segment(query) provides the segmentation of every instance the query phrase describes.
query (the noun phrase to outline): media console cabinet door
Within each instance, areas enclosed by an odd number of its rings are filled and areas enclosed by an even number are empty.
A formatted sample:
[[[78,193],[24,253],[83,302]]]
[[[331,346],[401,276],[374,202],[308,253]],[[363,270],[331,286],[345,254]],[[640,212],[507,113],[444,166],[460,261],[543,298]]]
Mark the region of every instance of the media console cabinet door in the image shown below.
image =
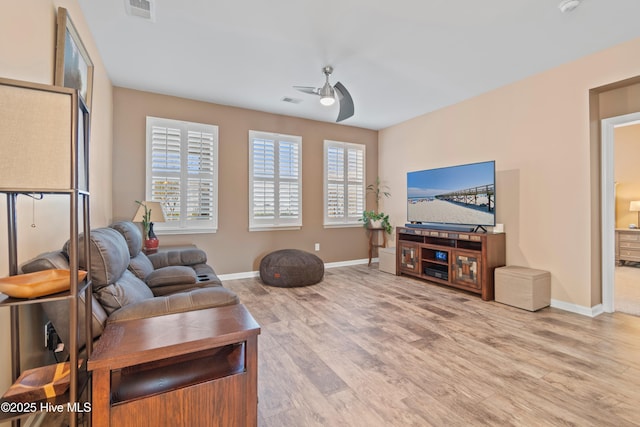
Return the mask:
[[[481,252],[455,250],[453,253],[453,263],[452,267],[453,271],[453,282],[457,284],[471,287],[475,289],[481,289]]]
[[[415,273],[419,273],[419,252],[420,248],[416,243],[411,243],[399,242],[399,256],[400,270],[408,271]]]

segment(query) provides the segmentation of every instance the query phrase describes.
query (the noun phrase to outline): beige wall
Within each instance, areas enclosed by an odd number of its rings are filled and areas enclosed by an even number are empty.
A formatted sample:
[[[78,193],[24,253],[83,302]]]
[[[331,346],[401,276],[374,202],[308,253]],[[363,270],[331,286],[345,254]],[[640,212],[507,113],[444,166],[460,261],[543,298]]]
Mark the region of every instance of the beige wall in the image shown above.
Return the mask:
[[[616,224],[616,228],[628,228],[629,224],[634,224],[638,225],[638,213],[629,211],[630,202],[640,200],[640,168],[638,164],[640,161],[640,125],[633,125],[629,126],[621,127],[615,129],[615,139],[614,146],[615,155],[614,159],[615,163],[614,177],[616,184],[616,208],[615,212]]]
[[[91,200],[91,218],[93,225],[105,225],[111,220],[111,164],[112,112],[111,84],[76,0],[23,0],[3,3],[0,15],[0,77],[49,84],[53,84],[54,74],[56,11],[58,5],[67,8],[95,66],[90,158]],[[59,198],[49,196],[35,204],[35,228],[29,227],[33,221],[31,200],[19,196],[17,220],[19,225],[18,257],[20,263],[41,252],[60,248],[68,238],[68,198]],[[22,356],[24,369],[39,364],[48,356],[42,352],[43,338],[42,327],[43,321],[41,312],[36,305],[21,308],[21,339],[24,343]],[[0,373],[0,390],[4,390],[10,385],[9,309],[0,307]],[[7,251],[6,199],[2,195],[0,202],[0,278],[8,274]]]
[[[284,116],[114,87],[114,144],[113,203],[115,220],[131,220],[136,210],[135,201],[145,197],[145,127],[146,115],[219,125],[219,228],[216,234],[160,235],[161,245],[194,243],[207,252],[210,262],[219,274],[239,273],[258,270],[260,259],[268,252],[284,248],[296,248],[314,252],[314,243],[320,243],[321,250],[315,253],[326,262],[344,261],[366,258],[368,254],[366,234],[362,227],[325,229],[322,224],[323,194],[323,139],[365,144],[367,155],[367,182],[373,182],[376,176],[378,157],[376,131]],[[248,130],[255,130],[302,136],[303,228],[295,231],[248,231]],[[369,200],[369,206],[373,206],[373,200]]]
[[[592,151],[589,94],[590,89],[640,75],[639,38],[438,111],[424,115],[381,131],[379,139],[379,169],[381,177],[388,182],[395,197],[387,210],[398,225],[406,215],[406,171],[495,159],[497,170],[497,222],[504,223],[507,236],[507,263],[543,269],[552,272],[552,299],[559,304],[587,310],[600,303],[599,294],[591,290],[600,286],[599,269],[591,265],[593,246],[598,248],[597,224],[600,218],[592,213],[592,205],[598,205],[599,195],[593,184],[599,175],[599,162]]]

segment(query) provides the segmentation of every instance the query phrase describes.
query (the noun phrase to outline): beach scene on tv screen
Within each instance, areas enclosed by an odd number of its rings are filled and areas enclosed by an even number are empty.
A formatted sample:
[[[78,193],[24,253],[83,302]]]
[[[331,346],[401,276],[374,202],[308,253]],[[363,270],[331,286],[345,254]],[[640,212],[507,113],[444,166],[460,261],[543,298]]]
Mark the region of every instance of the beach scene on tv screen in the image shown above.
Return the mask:
[[[481,225],[495,225],[495,199],[494,162],[485,162],[444,168],[413,172],[407,173],[407,204],[408,220],[412,222]]]

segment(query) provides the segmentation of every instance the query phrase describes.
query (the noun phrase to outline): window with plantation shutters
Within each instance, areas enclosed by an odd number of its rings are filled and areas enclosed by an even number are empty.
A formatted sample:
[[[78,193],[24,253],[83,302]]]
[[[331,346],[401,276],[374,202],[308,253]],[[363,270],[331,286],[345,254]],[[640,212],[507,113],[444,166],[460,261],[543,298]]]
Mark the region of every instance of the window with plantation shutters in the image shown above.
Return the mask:
[[[324,226],[341,226],[362,225],[358,220],[365,208],[365,145],[325,140],[324,145]]]
[[[302,223],[301,151],[302,137],[255,131],[249,131],[249,230],[267,230],[277,228],[300,228]]]
[[[164,205],[167,222],[153,224],[158,232],[172,233],[216,232],[217,226],[218,126],[159,118],[147,117],[147,169],[146,200],[159,201]]]

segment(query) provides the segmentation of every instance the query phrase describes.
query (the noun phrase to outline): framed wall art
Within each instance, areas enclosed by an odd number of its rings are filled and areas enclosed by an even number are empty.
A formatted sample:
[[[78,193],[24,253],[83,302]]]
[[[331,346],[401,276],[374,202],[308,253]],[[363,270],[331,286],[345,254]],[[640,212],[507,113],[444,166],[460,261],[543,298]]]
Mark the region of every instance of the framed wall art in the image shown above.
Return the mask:
[[[80,95],[89,110],[91,109],[93,82],[93,74],[94,66],[66,9],[59,6],[57,16],[56,54],[55,61],[55,73],[54,77],[55,85],[77,89]]]

